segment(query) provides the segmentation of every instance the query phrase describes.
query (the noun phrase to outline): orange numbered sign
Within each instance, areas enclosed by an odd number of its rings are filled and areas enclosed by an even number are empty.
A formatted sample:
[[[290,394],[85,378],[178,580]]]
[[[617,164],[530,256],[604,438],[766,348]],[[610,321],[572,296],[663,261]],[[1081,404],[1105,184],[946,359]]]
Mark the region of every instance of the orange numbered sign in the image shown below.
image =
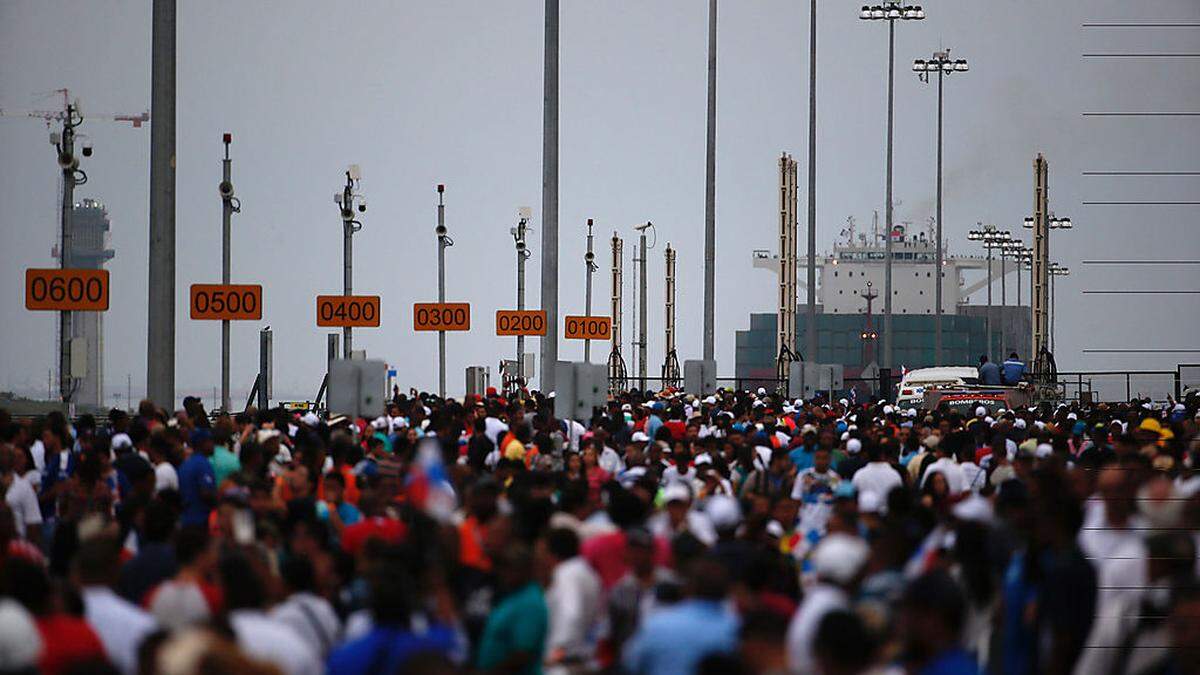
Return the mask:
[[[569,339],[598,340],[611,340],[611,318],[606,316],[567,316],[565,320],[565,327],[564,338]]]
[[[546,312],[541,310],[496,310],[496,336],[544,336],[546,332]]]
[[[190,288],[190,318],[194,320],[262,320],[262,285],[252,285],[193,284]]]
[[[380,327],[380,296],[349,296],[333,295],[331,296],[318,296],[316,304],[317,326],[322,327]]]
[[[415,303],[413,307],[413,326],[415,331],[468,331],[470,327],[470,303]]]
[[[26,269],[26,308],[30,310],[71,311],[107,311],[109,307],[109,272],[101,269]]]

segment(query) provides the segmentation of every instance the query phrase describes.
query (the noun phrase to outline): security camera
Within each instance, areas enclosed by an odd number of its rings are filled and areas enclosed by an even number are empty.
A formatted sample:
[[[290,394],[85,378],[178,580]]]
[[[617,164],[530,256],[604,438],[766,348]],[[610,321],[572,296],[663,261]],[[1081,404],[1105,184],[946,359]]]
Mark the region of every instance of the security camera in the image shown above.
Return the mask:
[[[365,202],[358,204],[358,208],[359,212],[366,212],[367,208],[367,204]]]
[[[85,143],[82,148],[82,155],[85,157],[91,157],[93,153],[93,146],[89,143]]]
[[[440,237],[445,236],[447,232],[447,228],[443,225],[438,225],[435,229],[436,234]]]
[[[72,164],[76,161],[72,153],[66,152],[65,151],[58,154],[58,165],[63,169],[68,169],[72,168]]]
[[[594,253],[589,251],[585,255],[585,261],[590,262],[594,261]]]
[[[344,221],[348,222],[353,220],[353,211],[349,207],[345,207],[341,209],[341,216]]]
[[[232,183],[228,181],[221,181],[218,187],[220,196],[224,199],[228,199],[233,196],[234,192]]]
[[[516,244],[516,249],[519,251],[524,251],[526,248],[526,243],[523,241],[518,241]]]

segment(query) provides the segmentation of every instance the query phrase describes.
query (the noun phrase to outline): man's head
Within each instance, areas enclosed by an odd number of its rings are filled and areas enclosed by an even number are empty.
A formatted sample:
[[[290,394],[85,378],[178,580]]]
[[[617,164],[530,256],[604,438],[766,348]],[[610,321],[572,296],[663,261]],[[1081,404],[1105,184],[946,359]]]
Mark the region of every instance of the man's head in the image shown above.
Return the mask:
[[[832,459],[832,453],[831,449],[824,447],[818,447],[813,454],[813,466],[816,471],[820,473],[826,472],[830,467]]]
[[[982,365],[988,362],[988,358],[986,354],[979,356],[979,361],[980,365]]]
[[[944,570],[935,570],[913,580],[904,591],[900,601],[900,617],[899,624],[908,657],[917,664],[925,665],[938,655],[959,645],[962,626],[966,617],[966,602],[962,591],[952,577]]]
[[[195,429],[191,434],[190,439],[190,445],[194,451],[207,457],[212,455],[214,448],[214,439],[210,430],[204,427]]]

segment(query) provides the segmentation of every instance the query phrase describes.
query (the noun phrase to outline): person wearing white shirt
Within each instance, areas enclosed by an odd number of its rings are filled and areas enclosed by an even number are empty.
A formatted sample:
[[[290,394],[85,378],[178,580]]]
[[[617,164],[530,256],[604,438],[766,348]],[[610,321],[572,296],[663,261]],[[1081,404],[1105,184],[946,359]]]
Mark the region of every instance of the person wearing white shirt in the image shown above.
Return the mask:
[[[260,577],[254,564],[247,559],[245,554],[238,552],[225,555],[219,564],[219,575],[225,594],[229,623],[236,637],[238,645],[248,656],[271,663],[288,675],[316,675],[324,671],[317,651],[318,645],[307,642],[285,621],[269,616],[263,611],[266,601],[265,582]]]
[[[0,488],[5,489],[5,501],[12,513],[18,536],[36,542],[40,541],[40,527],[43,521],[40,507],[34,487],[13,469],[13,454],[18,451],[10,447],[0,447]]]
[[[840,533],[827,535],[817,546],[810,559],[818,583],[805,591],[803,600],[792,617],[786,636],[786,648],[789,670],[794,673],[815,673],[814,641],[822,619],[831,612],[849,607],[849,602],[870,552],[867,544],[860,538]]]
[[[939,458],[930,464],[922,477],[921,484],[922,489],[934,472],[942,473],[946,479],[950,495],[957,495],[966,490],[967,486],[965,475],[963,469],[952,457],[942,454],[939,448]]]
[[[852,483],[857,493],[872,492],[879,497],[882,504],[886,504],[888,495],[894,488],[903,485],[903,480],[897,470],[889,463],[882,458],[882,448],[876,444],[870,444],[867,449],[868,463],[856,471],[852,478]]]
[[[329,601],[315,593],[316,584],[312,564],[306,557],[292,556],[281,565],[280,573],[291,594],[286,600],[273,608],[268,616],[290,626],[305,643],[315,647],[322,659],[328,656],[329,651],[341,641],[341,622]]]
[[[121,673],[132,675],[138,672],[138,650],[144,638],[158,627],[153,617],[116,594],[111,587],[117,576],[119,565],[119,545],[113,538],[100,535],[82,542],[75,556],[76,575],[82,588],[81,593],[85,619],[98,636],[109,658]]]
[[[499,419],[490,413],[485,419],[485,434],[494,445],[498,446],[502,436],[509,431],[509,425]]]
[[[579,539],[573,531],[564,528],[551,530],[538,544],[538,557],[544,564],[553,565],[550,584],[546,591],[545,599],[549,616],[549,626],[545,654],[545,672],[552,675],[578,672],[588,665],[595,653],[602,595],[600,578],[586,560],[579,555]]]

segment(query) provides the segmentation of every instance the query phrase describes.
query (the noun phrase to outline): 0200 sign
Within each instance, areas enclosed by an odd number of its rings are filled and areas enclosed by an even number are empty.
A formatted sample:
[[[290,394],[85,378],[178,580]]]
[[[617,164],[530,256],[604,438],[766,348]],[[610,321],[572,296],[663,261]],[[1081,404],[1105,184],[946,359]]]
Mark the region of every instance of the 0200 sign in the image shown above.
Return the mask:
[[[380,296],[317,296],[317,326],[322,327],[378,327],[380,323]]]
[[[496,336],[544,336],[546,332],[546,312],[541,310],[496,310]]]
[[[262,320],[262,285],[193,284],[190,289],[190,318],[194,320]]]

